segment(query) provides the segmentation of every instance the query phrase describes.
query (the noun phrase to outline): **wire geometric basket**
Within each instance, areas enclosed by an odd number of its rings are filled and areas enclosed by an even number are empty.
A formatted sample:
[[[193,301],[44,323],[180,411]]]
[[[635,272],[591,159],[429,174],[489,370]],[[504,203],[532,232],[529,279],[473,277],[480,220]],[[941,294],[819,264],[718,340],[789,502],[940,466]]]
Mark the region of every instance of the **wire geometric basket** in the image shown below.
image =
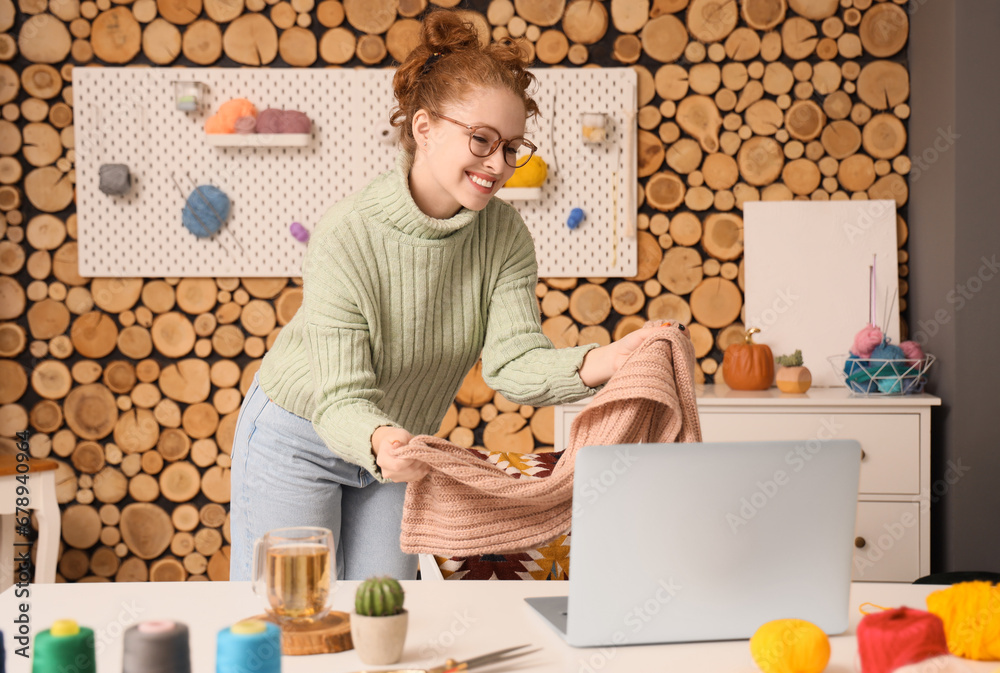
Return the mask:
[[[835,355],[827,358],[833,368],[852,392],[867,396],[915,394],[922,392],[927,381],[927,372],[936,359],[934,355],[926,354],[921,360],[871,358],[861,359],[851,355]]]

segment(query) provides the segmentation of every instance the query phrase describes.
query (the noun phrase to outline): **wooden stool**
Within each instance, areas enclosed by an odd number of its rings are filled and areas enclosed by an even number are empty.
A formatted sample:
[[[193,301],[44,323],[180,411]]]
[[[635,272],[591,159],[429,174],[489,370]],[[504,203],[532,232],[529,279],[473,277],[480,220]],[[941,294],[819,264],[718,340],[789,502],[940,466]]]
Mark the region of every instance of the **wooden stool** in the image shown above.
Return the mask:
[[[31,552],[31,547],[14,547],[18,497],[28,497],[27,509],[34,511],[38,526],[37,554],[31,556],[35,568],[34,583],[55,583],[61,523],[59,506],[56,495],[55,474],[58,465],[55,461],[44,459],[28,459],[28,472],[17,473],[17,458],[13,455],[2,455],[0,459],[0,555],[0,591],[14,584],[14,555],[18,552]],[[27,474],[28,495],[17,496],[18,486],[26,485],[17,481],[18,474]]]

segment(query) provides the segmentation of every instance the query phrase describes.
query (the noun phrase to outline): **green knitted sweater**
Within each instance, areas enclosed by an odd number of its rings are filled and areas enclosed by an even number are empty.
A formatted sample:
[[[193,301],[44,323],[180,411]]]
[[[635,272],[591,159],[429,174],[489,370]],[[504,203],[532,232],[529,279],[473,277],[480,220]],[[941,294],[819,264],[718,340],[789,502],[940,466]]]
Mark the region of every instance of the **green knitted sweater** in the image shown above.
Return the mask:
[[[494,197],[481,212],[463,208],[450,219],[434,219],[420,212],[409,191],[408,178],[412,157],[402,152],[395,168],[327,210],[311,235],[303,267],[304,295],[302,306],[280,334],[260,366],[259,383],[266,394],[281,407],[312,422],[319,436],[335,454],[383,479],[372,452],[370,437],[379,426],[400,426],[415,435],[436,433],[466,374],[482,355],[486,383],[512,401],[537,406],[575,401],[595,392],[581,381],[578,372],[585,354],[596,345],[556,349],[542,332],[535,291],[537,272],[533,243],[524,222],[512,206]]]

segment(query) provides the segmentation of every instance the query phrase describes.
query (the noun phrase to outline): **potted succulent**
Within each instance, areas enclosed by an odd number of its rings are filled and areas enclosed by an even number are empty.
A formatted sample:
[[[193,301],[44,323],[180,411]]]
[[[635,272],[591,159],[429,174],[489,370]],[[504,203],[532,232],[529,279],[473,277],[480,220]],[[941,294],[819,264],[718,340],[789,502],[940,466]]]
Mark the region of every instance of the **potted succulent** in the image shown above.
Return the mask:
[[[408,612],[403,608],[404,592],[398,581],[388,577],[372,577],[362,582],[357,589],[355,600],[355,613],[351,615],[351,633],[354,647],[363,663],[371,665],[384,665],[396,663],[401,659],[408,623]]]
[[[775,359],[778,366],[776,374],[776,385],[783,393],[800,394],[806,392],[811,386],[812,379],[810,370],[804,366],[801,350],[796,350],[793,354],[780,356]]]

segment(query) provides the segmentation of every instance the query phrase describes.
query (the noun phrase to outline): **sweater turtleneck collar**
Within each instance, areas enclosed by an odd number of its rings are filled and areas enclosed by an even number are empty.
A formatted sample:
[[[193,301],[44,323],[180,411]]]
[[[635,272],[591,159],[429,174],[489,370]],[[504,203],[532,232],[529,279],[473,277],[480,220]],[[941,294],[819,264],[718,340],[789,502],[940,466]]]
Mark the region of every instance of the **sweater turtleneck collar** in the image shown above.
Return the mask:
[[[444,238],[464,228],[476,218],[479,212],[463,207],[452,217],[445,219],[439,219],[428,216],[415,203],[409,188],[409,173],[412,167],[413,157],[407,151],[401,151],[397,157],[394,169],[387,174],[389,188],[386,193],[378,195],[390,224],[404,234],[418,238],[433,240]]]

